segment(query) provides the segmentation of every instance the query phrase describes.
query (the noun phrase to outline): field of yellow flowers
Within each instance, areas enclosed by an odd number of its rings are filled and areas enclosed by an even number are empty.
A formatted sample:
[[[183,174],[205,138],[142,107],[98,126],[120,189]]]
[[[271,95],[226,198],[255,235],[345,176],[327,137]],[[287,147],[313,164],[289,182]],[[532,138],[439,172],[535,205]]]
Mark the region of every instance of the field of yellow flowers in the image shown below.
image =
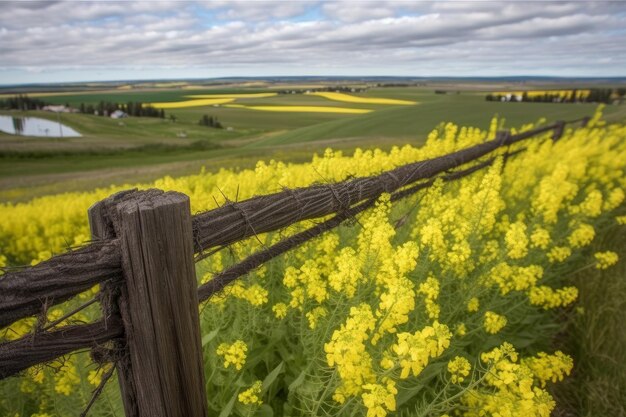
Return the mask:
[[[624,213],[626,154],[626,125],[606,125],[598,112],[586,128],[569,129],[557,143],[547,135],[513,145],[509,151],[525,148],[510,159],[501,155],[488,167],[458,181],[440,182],[404,201],[391,205],[388,194],[381,196],[375,207],[348,224],[273,260],[200,306],[207,395],[213,416],[465,416],[549,416],[557,406],[552,388],[570,374],[577,358],[554,347],[554,337],[561,328],[559,312],[575,310],[579,291],[567,278],[576,272],[611,268],[619,259],[610,246],[591,251],[592,242],[606,231],[626,224]],[[495,119],[489,131],[446,124],[434,130],[422,148],[407,146],[386,152],[357,150],[352,157],[330,151],[306,164],[258,163],[254,170],[223,171],[178,178],[163,178],[151,184],[132,185],[182,191],[190,196],[194,212],[213,208],[226,197],[242,199],[280,189],[374,174],[412,161],[443,155],[492,138],[500,123]],[[13,205],[0,205],[0,259],[7,264],[35,263],[89,239],[86,208],[125,186],[51,196]],[[108,368],[92,364],[87,353],[79,353],[46,366],[33,368],[21,377],[0,381],[0,416],[76,416]],[[308,221],[278,233],[270,233],[234,245],[197,264],[199,281],[206,282],[225,267],[295,231],[311,225]],[[115,382],[110,382],[91,413],[95,416],[124,415]],[[36,320],[28,318],[0,332],[0,339],[14,339],[30,331]],[[97,305],[72,318],[88,322],[99,315]],[[50,310],[49,321],[62,316],[64,307]],[[97,288],[80,297],[91,297]]]

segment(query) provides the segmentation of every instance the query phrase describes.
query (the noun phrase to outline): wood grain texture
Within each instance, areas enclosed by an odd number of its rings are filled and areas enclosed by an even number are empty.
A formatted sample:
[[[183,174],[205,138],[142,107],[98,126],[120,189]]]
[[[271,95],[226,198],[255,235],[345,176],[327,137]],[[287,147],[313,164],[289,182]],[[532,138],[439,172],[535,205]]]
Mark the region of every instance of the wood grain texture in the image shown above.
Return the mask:
[[[121,324],[111,320],[107,323],[100,321],[83,325],[68,325],[54,331],[31,334],[14,341],[0,343],[0,379],[12,376],[34,365],[51,361],[59,357],[80,349],[91,348],[108,345],[110,340],[121,337],[123,333]]]
[[[116,232],[111,214],[117,211],[116,205],[125,198],[131,198],[137,190],[129,190],[114,194],[90,207],[88,211],[89,224],[93,240],[104,240],[117,238]],[[119,387],[126,417],[138,417],[137,396],[133,378],[129,351],[124,339],[112,341],[112,349],[117,360],[116,367]],[[103,282],[100,286],[99,299],[104,321],[108,323],[117,322],[123,330],[122,311],[124,312],[124,322],[129,323],[126,287],[123,282],[120,275],[120,279]]]
[[[118,203],[116,211],[118,218],[114,223],[121,245],[122,267],[126,285],[129,322],[124,318],[126,340],[130,356],[131,372],[135,387],[138,412],[139,417],[165,416],[170,417],[207,416],[207,411],[197,298],[197,284],[194,265],[190,206],[188,197],[180,193],[149,190],[135,193],[132,197]]]

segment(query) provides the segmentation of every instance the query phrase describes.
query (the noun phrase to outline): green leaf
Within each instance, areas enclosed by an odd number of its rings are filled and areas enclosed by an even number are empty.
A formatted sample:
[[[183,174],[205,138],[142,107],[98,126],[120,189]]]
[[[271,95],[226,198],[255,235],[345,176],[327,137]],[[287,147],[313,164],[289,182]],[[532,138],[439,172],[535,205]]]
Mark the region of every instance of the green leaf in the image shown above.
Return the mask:
[[[437,362],[429,365],[418,375],[419,381],[416,385],[405,390],[400,391],[396,399],[396,406],[398,407],[407,402],[422,390],[431,379],[439,375],[442,371],[447,365],[447,362]]]
[[[255,417],[273,417],[274,415],[273,408],[267,404],[262,404],[255,414]]]
[[[234,406],[237,399],[238,393],[238,391],[236,391],[233,396],[222,410],[219,415],[219,417],[229,417],[231,414]]]
[[[206,335],[202,337],[202,345],[203,347],[216,337],[219,332],[219,329],[217,329],[210,332]]]
[[[274,368],[265,378],[263,381],[262,386],[262,393],[265,393],[267,390],[276,379],[283,371],[284,367],[284,361],[282,361],[279,365]]]
[[[289,385],[288,390],[290,392],[292,392],[302,384],[305,378],[307,369],[304,369],[294,381]]]

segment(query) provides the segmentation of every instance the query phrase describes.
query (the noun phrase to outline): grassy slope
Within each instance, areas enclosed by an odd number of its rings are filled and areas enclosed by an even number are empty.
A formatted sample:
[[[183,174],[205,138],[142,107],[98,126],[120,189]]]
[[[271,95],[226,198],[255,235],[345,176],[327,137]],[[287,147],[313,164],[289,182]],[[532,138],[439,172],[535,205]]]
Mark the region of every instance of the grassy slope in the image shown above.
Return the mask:
[[[433,97],[423,97],[430,99],[414,106],[392,107],[372,113],[302,128],[269,138],[255,145],[274,145],[333,138],[392,136],[408,138],[424,137],[441,122],[453,122],[461,125],[487,128],[493,116],[498,115],[504,118],[507,126],[519,126],[525,123],[534,122],[543,117],[549,120],[573,119],[592,114],[597,106],[592,104],[508,103],[486,102],[481,95],[466,94],[456,95],[452,94]],[[606,114],[610,116],[619,110],[614,105],[606,109]],[[626,118],[626,110],[619,107],[621,118]]]
[[[251,105],[305,105],[368,108],[376,111],[368,114],[356,115],[325,113],[283,113],[210,106],[168,110],[179,119],[174,124],[166,120],[147,118],[130,118],[120,121],[88,115],[64,114],[60,120],[85,135],[80,138],[51,139],[17,137],[0,133],[0,200],[28,197],[66,189],[83,189],[102,182],[117,183],[150,179],[165,175],[182,175],[197,171],[202,166],[230,166],[231,161],[242,161],[247,167],[261,158],[297,159],[330,146],[348,151],[357,147],[384,147],[408,143],[418,144],[439,123],[447,121],[486,128],[495,113],[505,117],[509,126],[515,126],[544,117],[551,119],[569,119],[591,114],[595,105],[520,103],[497,103],[484,101],[484,93],[467,91],[460,94],[437,95],[431,88],[371,88],[363,95],[418,101],[414,106],[393,106],[344,103],[308,95],[282,95],[261,99],[239,99],[236,104]],[[103,100],[123,102],[131,100],[154,101],[180,100],[184,95],[263,91],[238,88],[232,89],[131,91],[104,92],[47,97],[47,101],[73,104]],[[203,114],[214,115],[232,131],[198,127],[197,122]],[[609,106],[606,111],[610,119],[626,119],[626,106]],[[56,115],[45,112],[30,112],[28,114],[55,120]],[[187,138],[176,137],[179,132],[186,132]],[[140,148],[140,152],[128,152],[128,148]]]

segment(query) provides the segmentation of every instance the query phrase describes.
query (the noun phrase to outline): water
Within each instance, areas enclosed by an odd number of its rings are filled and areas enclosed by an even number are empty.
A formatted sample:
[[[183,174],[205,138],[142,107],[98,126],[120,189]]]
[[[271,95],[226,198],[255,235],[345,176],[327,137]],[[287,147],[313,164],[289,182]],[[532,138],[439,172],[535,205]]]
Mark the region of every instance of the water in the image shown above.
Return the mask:
[[[11,134],[26,136],[49,137],[79,137],[83,135],[69,127],[55,121],[32,117],[22,117],[4,116],[0,115],[0,131]]]

